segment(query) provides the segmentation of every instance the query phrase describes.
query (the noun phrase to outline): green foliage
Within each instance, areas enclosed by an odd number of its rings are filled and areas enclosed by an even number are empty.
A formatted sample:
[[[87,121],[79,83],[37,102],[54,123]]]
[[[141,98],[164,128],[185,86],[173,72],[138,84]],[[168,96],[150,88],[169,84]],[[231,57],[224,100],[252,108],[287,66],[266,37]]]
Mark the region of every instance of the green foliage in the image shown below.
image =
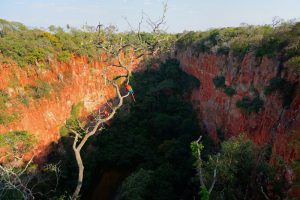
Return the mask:
[[[207,189],[206,187],[201,187],[200,190],[200,199],[203,200],[209,200],[210,198],[210,194]]]
[[[271,57],[275,56],[276,52],[277,52],[282,49],[285,45],[285,41],[281,41],[283,40],[282,37],[277,37],[272,35],[270,36],[266,36],[259,45],[256,52],[256,55],[259,57],[266,56],[264,55]]]
[[[24,200],[24,198],[21,192],[17,189],[3,189],[5,190],[4,194],[0,196],[2,200]]]
[[[83,106],[83,102],[81,101],[76,104],[73,104],[71,110],[70,116],[66,121],[66,125],[61,127],[59,131],[59,132],[62,137],[67,136],[68,136],[70,132],[69,128],[72,128],[73,130],[77,130],[78,132],[84,134],[80,128],[78,123],[79,117],[80,117]]]
[[[153,171],[149,170],[145,170],[142,168],[127,178],[122,185],[122,199],[127,200],[131,200],[133,199],[138,200],[142,200],[147,199],[147,196],[146,196],[148,188],[150,184],[150,183],[154,177],[153,176]]]
[[[69,135],[70,132],[65,126],[61,126],[63,127],[60,127],[59,132],[62,137],[65,137]]]
[[[92,58],[96,58],[99,53],[97,49],[94,44],[96,33],[92,32],[87,32],[80,30],[72,28],[70,32],[64,32],[62,28],[56,28],[52,29],[53,33],[46,32],[38,29],[27,29],[24,25],[20,25],[16,26],[13,22],[4,21],[6,22],[0,22],[0,26],[5,26],[6,30],[0,38],[0,50],[5,57],[10,57],[22,67],[23,66],[30,64],[34,65],[38,62],[44,62],[51,58],[56,57],[63,62],[67,62],[71,55],[71,54],[86,55]]]
[[[225,77],[223,76],[217,76],[213,78],[213,82],[216,88],[221,88],[225,87]]]
[[[7,110],[7,103],[11,100],[7,92],[2,90],[1,92],[0,90],[0,124],[3,125],[7,125],[12,122],[18,118],[18,114],[16,113],[9,113],[5,110]]]
[[[199,156],[199,154],[204,149],[204,145],[200,142],[196,141],[193,141],[190,146],[192,154],[197,160]]]
[[[48,97],[52,89],[51,85],[47,82],[46,81],[38,80],[35,85],[31,85],[26,88],[27,89],[30,96],[36,99],[39,99],[43,97]]]
[[[230,51],[230,48],[226,46],[221,46],[223,47],[219,47],[217,50],[217,54],[220,55],[228,55]]]
[[[34,137],[29,133],[26,131],[12,131],[4,134],[0,134],[0,147],[7,147],[12,151],[18,150],[18,153],[24,153],[28,151],[31,148],[35,141]]]
[[[245,54],[246,54],[249,49],[249,45],[250,46],[248,42],[244,42],[236,40],[231,43],[230,48],[234,54],[235,55],[239,57],[239,58],[243,58]]]
[[[19,94],[17,97],[18,101],[27,106],[29,105],[29,99],[27,95],[25,94]]]
[[[179,35],[179,38],[176,43],[176,47],[179,49],[183,49],[186,48],[192,44],[198,39],[199,39],[199,33],[191,31],[191,32],[186,33],[182,36]]]
[[[81,101],[76,104],[72,105],[71,113],[71,117],[76,118],[78,118],[80,115],[81,111],[83,107],[83,102]]]
[[[254,112],[256,112],[256,113],[263,107],[264,103],[259,97],[255,97],[255,98],[251,100],[249,97],[246,96],[241,99],[243,100],[239,100],[236,102],[236,106],[241,109],[242,109],[247,112],[246,113],[250,114]]]
[[[230,87],[225,87],[224,90],[225,94],[226,94],[231,97],[236,94],[236,90],[233,88],[229,86]]]
[[[274,169],[268,164],[271,153],[272,152],[263,147],[258,147],[249,139],[243,134],[236,137],[233,137],[228,140],[221,143],[221,149],[219,153],[210,157],[203,165],[204,176],[207,183],[211,183],[213,176],[213,171],[217,165],[217,180],[210,196],[211,199],[260,199],[262,196],[261,192],[261,187],[265,188],[271,184],[275,183],[274,179],[275,177]],[[204,188],[203,194],[207,194]]]
[[[269,25],[259,26],[253,26],[249,25],[240,27],[232,28],[233,27],[209,30],[204,32],[190,32],[177,35],[179,39],[176,43],[176,48],[179,50],[184,50],[188,48],[194,53],[212,53],[228,55],[230,53],[240,59],[244,57],[246,53],[255,51],[258,57],[266,56],[270,57],[274,57],[278,55],[283,55],[283,60],[287,60],[292,57],[300,55],[298,39],[299,35],[299,22],[297,23],[285,22],[275,28]]]
[[[292,103],[294,95],[295,87],[293,83],[286,80],[286,79],[279,77],[274,77],[269,81],[269,85],[266,87],[264,91],[265,95],[270,95],[272,92],[279,91],[281,96],[282,101],[282,105],[285,107],[287,107]]]
[[[69,61],[70,57],[71,59],[71,53],[67,51],[62,51],[58,53],[58,60],[62,62],[66,62]]]
[[[1,92],[0,90],[0,110],[4,110],[6,108],[6,104],[10,99],[8,93],[2,90]]]
[[[293,57],[288,60],[288,64],[296,68],[299,73],[300,71],[300,56],[297,56]]]
[[[0,124],[5,125],[6,125],[14,121],[19,118],[18,114],[17,113],[9,114],[8,113],[3,111],[3,112],[0,113]]]
[[[283,89],[284,86],[286,82],[286,80],[280,77],[276,77],[272,78],[269,82],[269,85],[265,88],[265,92],[264,90],[265,95],[269,95],[274,91]]]

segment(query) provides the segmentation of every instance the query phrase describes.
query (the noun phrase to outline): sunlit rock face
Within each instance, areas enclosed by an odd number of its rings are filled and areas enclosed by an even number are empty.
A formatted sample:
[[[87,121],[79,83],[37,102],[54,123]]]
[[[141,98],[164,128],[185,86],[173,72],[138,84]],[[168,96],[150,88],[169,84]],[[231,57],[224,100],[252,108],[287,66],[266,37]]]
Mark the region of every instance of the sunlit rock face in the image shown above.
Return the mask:
[[[0,90],[4,91],[9,94],[11,100],[6,107],[6,112],[11,113],[17,113],[17,119],[10,123],[5,125],[0,125],[0,134],[16,130],[23,130],[27,131],[35,136],[37,141],[32,150],[25,156],[25,160],[31,158],[33,154],[38,162],[42,162],[45,157],[49,152],[49,145],[53,142],[57,142],[60,138],[59,129],[69,117],[72,105],[82,101],[84,109],[83,115],[86,115],[98,108],[109,99],[115,97],[115,92],[113,88],[107,86],[103,77],[103,69],[111,63],[102,62],[104,55],[98,61],[88,62],[87,57],[74,57],[67,63],[62,63],[55,61],[51,62],[48,69],[41,69],[32,66],[23,68],[13,65],[4,65],[0,66]],[[30,98],[29,105],[24,105],[17,100],[18,95],[25,92],[28,86],[36,84],[37,81],[41,81],[46,82],[51,85],[51,89],[49,95],[36,99]],[[125,71],[120,68],[110,68],[106,73],[109,78],[119,75]],[[138,60],[132,66],[133,71],[138,65]],[[1,153],[5,152],[4,148]]]
[[[273,154],[278,154],[284,157],[285,161],[292,161],[299,157],[299,150],[297,141],[300,137],[300,98],[299,75],[294,71],[292,67],[284,65],[283,69],[280,69],[280,62],[276,59],[271,59],[266,57],[258,58],[251,54],[247,54],[244,58],[240,60],[229,54],[228,56],[211,54],[204,54],[194,55],[188,50],[176,54],[184,71],[198,78],[201,82],[201,87],[194,90],[191,99],[195,107],[198,111],[199,119],[201,123],[212,137],[217,139],[217,129],[221,130],[225,133],[225,137],[237,135],[241,133],[246,133],[256,144],[264,144],[271,143],[273,146]],[[288,108],[283,108],[281,98],[279,92],[274,92],[267,96],[264,93],[265,88],[269,85],[269,80],[279,74],[282,77],[294,84],[295,88],[293,100],[291,104]],[[264,100],[264,106],[256,113],[248,114],[236,106],[236,102],[246,96],[253,98],[258,95]],[[225,76],[225,85],[235,88],[236,94],[231,97],[225,94],[223,89],[216,88],[213,82],[213,78],[220,75]]]

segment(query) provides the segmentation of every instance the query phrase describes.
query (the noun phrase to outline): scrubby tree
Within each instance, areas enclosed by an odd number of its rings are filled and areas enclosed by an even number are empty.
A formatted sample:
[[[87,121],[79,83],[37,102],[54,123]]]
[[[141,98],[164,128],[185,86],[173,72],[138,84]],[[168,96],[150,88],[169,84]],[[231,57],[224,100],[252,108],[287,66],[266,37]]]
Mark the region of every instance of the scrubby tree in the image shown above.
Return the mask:
[[[219,155],[217,155],[216,160],[216,161],[213,172],[213,176],[212,181],[209,187],[207,187],[207,181],[204,176],[203,161],[201,155],[202,152],[204,148],[204,146],[201,141],[202,137],[201,135],[198,139],[198,140],[192,142],[191,145],[191,150],[193,155],[197,160],[196,162],[198,173],[200,185],[201,186],[200,193],[201,199],[205,200],[209,200],[210,196],[211,193],[215,185],[217,177],[217,169],[218,165]]]

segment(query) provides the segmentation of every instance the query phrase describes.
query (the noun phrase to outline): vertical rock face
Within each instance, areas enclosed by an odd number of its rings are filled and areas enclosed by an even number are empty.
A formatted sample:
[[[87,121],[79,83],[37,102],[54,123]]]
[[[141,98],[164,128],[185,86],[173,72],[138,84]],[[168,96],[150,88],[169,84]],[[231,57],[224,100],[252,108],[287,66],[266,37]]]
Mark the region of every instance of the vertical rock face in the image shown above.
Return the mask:
[[[299,75],[286,65],[282,67],[280,62],[276,58],[272,59],[265,57],[256,59],[255,55],[248,54],[240,61],[232,55],[201,54],[196,56],[187,50],[177,54],[183,70],[199,79],[201,83],[201,87],[193,91],[192,97],[192,101],[195,107],[198,111],[200,121],[212,137],[217,139],[217,129],[222,130],[227,137],[245,133],[257,144],[262,144],[271,143],[273,146],[273,155],[280,155],[287,161],[299,159],[300,155],[299,149],[300,127],[300,98]],[[284,108],[279,92],[274,92],[267,96],[264,93],[265,88],[269,85],[269,80],[278,75],[293,83],[295,88],[293,100],[289,107]],[[246,96],[253,98],[258,95],[264,100],[264,106],[256,113],[249,114],[236,107],[236,102]],[[223,89],[217,89],[212,81],[215,76],[224,75],[226,86],[230,86],[236,89],[236,94],[231,97],[225,94]]]
[[[14,121],[5,125],[0,125],[0,134],[16,130],[24,130],[36,136],[37,143],[29,156],[34,154],[41,158],[48,153],[47,147],[52,143],[56,141],[60,138],[59,129],[69,117],[72,105],[82,101],[84,105],[84,111],[88,113],[92,112],[109,99],[114,97],[115,93],[114,88],[105,86],[105,81],[102,75],[104,66],[108,66],[108,63],[97,61],[89,63],[87,58],[81,57],[72,59],[69,63],[61,63],[54,61],[50,64],[50,68],[46,70],[42,70],[35,67],[23,68],[11,65],[7,66],[4,65],[0,66],[0,91],[3,90],[9,94],[11,101],[7,108],[8,113],[18,113],[18,118]],[[49,95],[35,100],[30,100],[28,106],[17,101],[17,95],[23,92],[25,88],[36,83],[37,80],[45,81],[51,85],[52,89]],[[124,71],[119,68],[112,68],[107,71],[108,77],[116,76]],[[133,68],[137,67],[138,62],[133,64]],[[16,82],[13,85],[12,81]]]

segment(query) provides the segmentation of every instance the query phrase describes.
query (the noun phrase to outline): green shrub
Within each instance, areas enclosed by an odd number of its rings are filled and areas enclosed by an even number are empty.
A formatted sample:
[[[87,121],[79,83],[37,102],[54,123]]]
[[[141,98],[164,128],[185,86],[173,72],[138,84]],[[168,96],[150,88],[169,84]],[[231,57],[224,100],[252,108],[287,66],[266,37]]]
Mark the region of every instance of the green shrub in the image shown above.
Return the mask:
[[[31,96],[36,99],[39,99],[40,98],[49,96],[50,92],[52,88],[50,84],[44,81],[40,80],[38,80],[36,84],[37,85],[32,85],[26,88],[29,90],[30,97]]]
[[[239,57],[239,58],[243,58],[248,51],[249,49],[249,43],[240,41],[241,40],[237,40],[233,42],[232,42],[230,46],[231,51],[232,49],[233,54]]]
[[[0,124],[5,125],[6,125],[14,121],[19,117],[17,113],[9,114],[3,111],[0,113]]]
[[[216,88],[221,88],[225,87],[225,77],[223,76],[217,76],[213,78],[213,82]]]
[[[217,54],[220,55],[228,55],[230,51],[230,48],[226,46],[222,46],[217,49]]]
[[[7,93],[4,91],[0,91],[0,110],[4,110],[6,107],[6,105],[5,105],[10,99],[8,93]]]
[[[232,96],[236,94],[236,90],[233,88],[229,86],[230,87],[225,87],[224,90],[225,94],[226,94],[231,97]]]
[[[259,97],[255,97],[252,101],[249,97],[246,96],[241,99],[243,100],[238,100],[236,104],[237,107],[244,110],[245,111],[249,114],[255,112],[257,113],[263,106],[264,104],[263,99],[262,101]]]
[[[58,60],[62,62],[66,62],[69,61],[70,57],[71,59],[71,53],[68,51],[61,51],[63,52],[59,52],[58,55]]]
[[[19,94],[17,97],[18,101],[27,106],[29,105],[29,99],[27,95],[25,94]]]
[[[288,64],[289,64],[296,68],[299,73],[300,71],[300,56],[296,56],[294,57],[293,57],[288,60]]]
[[[62,126],[59,131],[61,136],[68,136],[70,132],[70,130],[66,127],[70,127],[75,130],[78,130],[78,133],[80,133],[84,134],[82,130],[80,128],[77,121],[80,116],[83,106],[83,102],[81,101],[76,104],[73,104],[71,110],[70,116],[66,121],[66,126]]]
[[[200,34],[196,32],[192,31],[190,32],[189,32],[183,35],[184,36],[179,35],[180,39],[178,39],[176,43],[176,47],[179,49],[184,49],[188,47],[193,44],[196,40],[200,38]]]
[[[63,137],[64,137],[68,136],[70,131],[64,126],[62,126],[59,131],[60,135]]]
[[[72,105],[71,114],[72,117],[76,118],[80,117],[80,113],[83,107],[83,102],[81,101],[76,104]]]
[[[40,48],[36,48],[38,49],[35,49],[26,56],[25,57],[25,61],[29,64],[34,64],[32,65],[36,64],[36,62],[44,61],[45,57],[46,57],[46,53],[45,49]]]
[[[20,153],[24,153],[28,151],[31,148],[35,141],[35,138],[30,134],[26,131],[12,131],[4,134],[0,134],[0,147],[10,147],[8,148],[12,151],[17,150],[19,154]]]
[[[270,95],[273,91],[280,90],[284,89],[284,85],[285,85],[287,81],[283,78],[279,77],[275,77],[271,79],[270,78],[269,84],[265,89],[264,91],[265,95]]]
[[[265,95],[269,95],[273,92],[275,91],[279,91],[282,101],[282,105],[285,107],[289,106],[292,102],[294,94],[295,88],[294,84],[291,82],[290,82],[283,78],[279,77],[274,77],[269,81],[269,85],[266,87],[264,91]]]
[[[270,57],[275,56],[276,52],[278,52],[282,47],[283,49],[284,42],[279,39],[280,38],[276,38],[273,36],[269,37],[264,38],[258,47],[256,53],[257,56],[260,57],[265,56],[265,55]]]

